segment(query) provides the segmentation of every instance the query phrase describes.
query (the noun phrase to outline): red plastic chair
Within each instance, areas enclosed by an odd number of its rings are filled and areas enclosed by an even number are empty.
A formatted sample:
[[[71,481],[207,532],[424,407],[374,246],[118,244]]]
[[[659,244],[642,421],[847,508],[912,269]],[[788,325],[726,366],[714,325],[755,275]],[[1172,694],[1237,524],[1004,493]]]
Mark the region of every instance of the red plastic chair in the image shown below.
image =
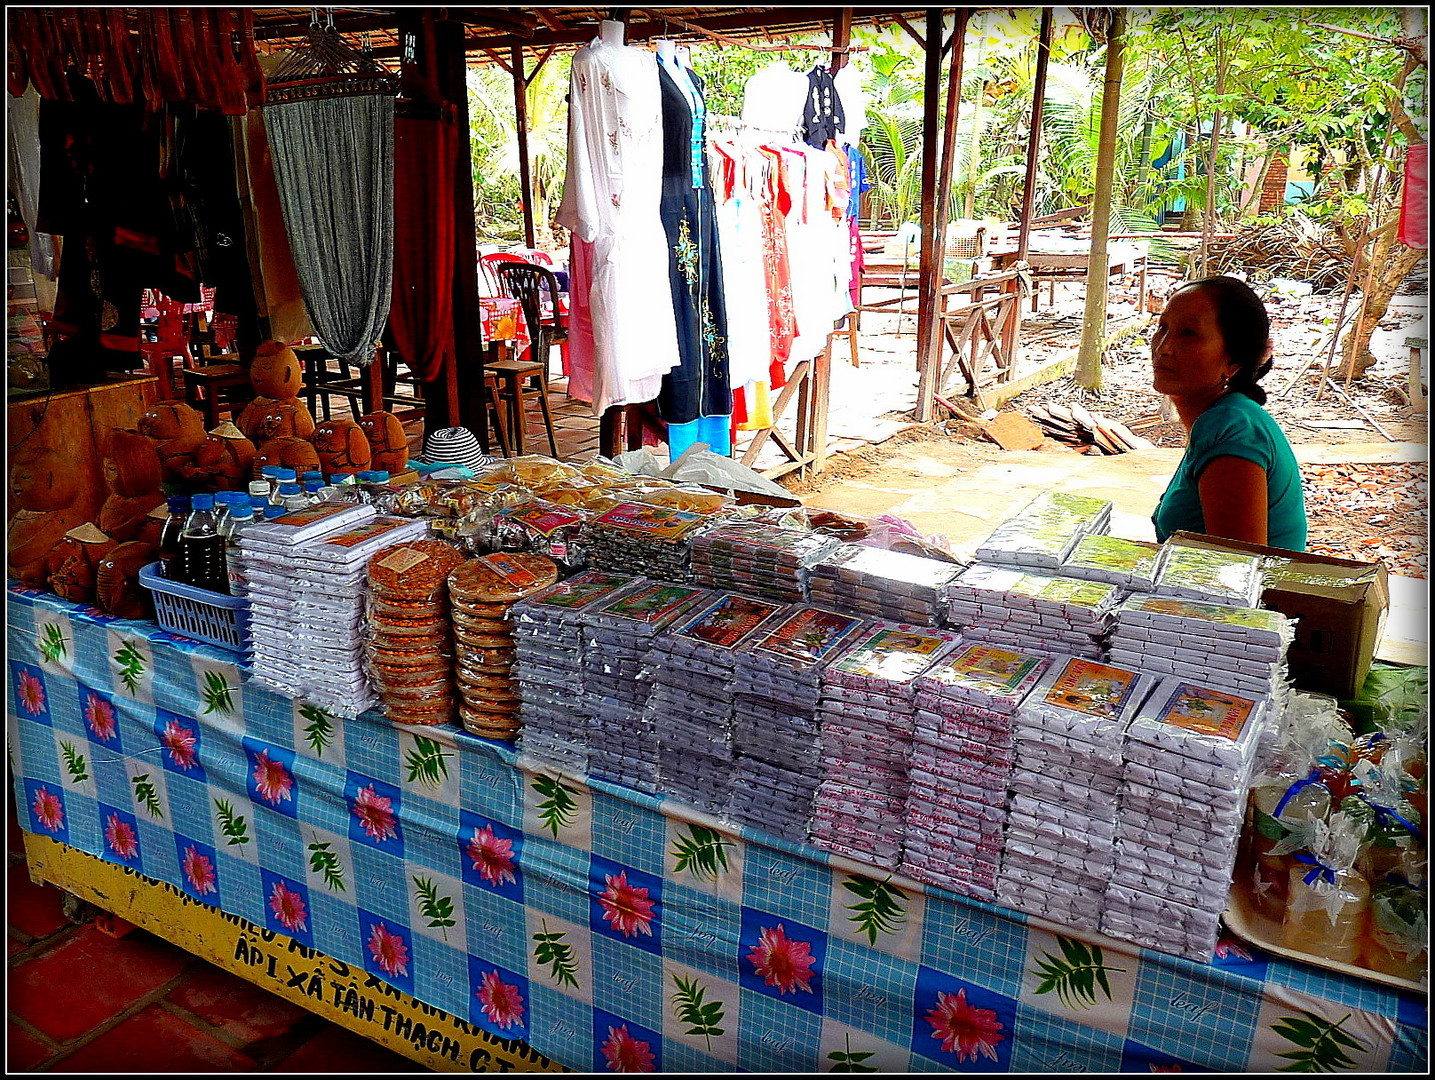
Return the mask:
[[[179,358],[183,367],[192,366],[194,358],[191,352],[183,304],[162,295],[157,295],[152,298],[159,313],[156,328],[157,340],[153,342],[141,341],[140,350],[147,367],[158,380],[158,391],[164,400],[172,399],[174,391],[174,360]]]

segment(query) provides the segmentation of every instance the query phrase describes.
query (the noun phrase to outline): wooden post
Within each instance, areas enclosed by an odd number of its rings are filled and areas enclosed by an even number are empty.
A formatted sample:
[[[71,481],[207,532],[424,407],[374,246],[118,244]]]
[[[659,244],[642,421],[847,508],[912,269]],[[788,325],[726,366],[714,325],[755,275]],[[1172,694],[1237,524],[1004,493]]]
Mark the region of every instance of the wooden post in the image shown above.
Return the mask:
[[[835,14],[833,32],[833,50],[829,64],[829,71],[835,75],[845,64],[847,55],[846,50],[850,43],[850,33],[852,8],[839,8]]]
[[[917,343],[917,361],[919,388],[914,417],[921,424],[931,419],[932,374],[928,369],[929,343],[940,280],[941,254],[936,251],[936,193],[938,164],[934,154],[937,138],[942,41],[942,8],[927,9],[921,176],[921,247],[919,265]]]
[[[1043,7],[1038,40],[1038,50],[1034,81],[1031,127],[1029,136],[1016,259],[1021,262],[1027,259],[1035,192],[1035,187],[1044,105],[1044,96],[1052,37],[1053,10]]]
[[[940,378],[943,337],[941,322],[944,304],[940,302],[944,281],[946,236],[948,227],[950,187],[953,168],[965,37],[970,9],[960,7],[956,10],[952,37],[952,54],[948,85],[940,167],[933,207],[935,221],[930,238],[924,230],[921,294],[924,298],[929,290],[933,300],[925,310],[925,322],[919,324],[918,364],[919,388],[915,418],[921,423],[931,419],[934,395]],[[942,39],[940,21],[937,22],[934,39],[929,28],[929,44]],[[924,147],[924,180],[930,145]],[[927,215],[927,204],[924,196],[924,221]],[[924,318],[919,302],[919,320]],[[926,331],[924,335],[919,332],[924,324]],[[929,250],[933,259],[928,261]]]
[[[535,247],[535,224],[533,215],[532,182],[528,139],[527,94],[528,81],[525,71],[525,64],[522,46],[514,45],[510,50],[514,88],[515,114],[520,174],[520,185],[524,226],[525,242],[529,248]]]

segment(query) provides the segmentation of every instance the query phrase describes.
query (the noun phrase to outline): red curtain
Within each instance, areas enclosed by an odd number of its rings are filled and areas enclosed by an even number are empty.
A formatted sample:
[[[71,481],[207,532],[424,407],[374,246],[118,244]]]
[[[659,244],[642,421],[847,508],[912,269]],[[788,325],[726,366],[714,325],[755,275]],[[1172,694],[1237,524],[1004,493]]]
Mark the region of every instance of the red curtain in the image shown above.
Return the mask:
[[[1428,177],[1428,144],[1421,143],[1408,147],[1405,165],[1403,190],[1398,237],[1401,243],[1413,249],[1428,250],[1428,210],[1429,200]]]
[[[399,117],[395,121],[395,241],[392,303],[389,323],[396,347],[412,371],[425,381],[438,379],[446,359],[454,355],[453,290],[455,263],[455,198],[454,179],[458,152],[457,125],[448,121]]]

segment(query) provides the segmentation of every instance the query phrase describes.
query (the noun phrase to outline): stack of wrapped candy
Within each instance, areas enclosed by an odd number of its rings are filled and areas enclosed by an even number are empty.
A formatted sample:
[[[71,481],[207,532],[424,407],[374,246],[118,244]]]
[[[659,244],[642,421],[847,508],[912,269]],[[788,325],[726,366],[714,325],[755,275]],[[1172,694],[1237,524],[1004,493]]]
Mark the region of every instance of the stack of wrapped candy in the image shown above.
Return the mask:
[[[1100,929],[1105,933],[1165,952],[1205,961],[1212,957],[1229,890],[1256,753],[1265,724],[1267,703],[1201,687],[1179,679],[1166,679],[1155,689],[1128,729],[1120,818],[1116,832],[1117,862],[1107,888]]]
[[[775,614],[762,630],[742,642],[734,652],[733,690],[735,703],[733,780],[727,812],[733,819],[765,829],[794,842],[806,841],[811,820],[812,803],[822,770],[821,728],[817,717],[822,667],[868,625],[864,620],[804,605],[790,605]]]
[[[1256,607],[1262,592],[1262,577],[1258,557],[1241,553],[1179,545],[1168,541],[1162,548],[1152,590],[1156,594],[1243,607]]]
[[[271,690],[292,697],[306,678],[306,654],[296,640],[296,602],[301,572],[295,553],[298,544],[363,524],[377,516],[372,507],[352,504],[325,504],[289,514],[284,519],[250,525],[243,532],[239,546],[241,570],[248,582],[247,595],[250,605],[250,658],[253,678]],[[359,645],[363,638],[357,633],[353,644]]]
[[[809,583],[812,601],[848,613],[923,626],[938,626],[940,621],[942,589],[962,571],[963,566],[944,560],[857,544],[845,544],[813,567]]]
[[[648,657],[654,685],[646,706],[657,737],[660,790],[715,814],[723,810],[729,797],[733,757],[732,736],[734,705],[732,696],[733,652],[745,639],[760,632],[763,625],[782,605],[731,593],[720,593],[709,603],[654,638]]]
[[[805,578],[810,567],[838,546],[839,541],[833,536],[753,522],[733,522],[706,529],[693,539],[691,547],[692,571],[696,582],[707,587],[734,590],[780,603],[801,602],[805,597]]]
[[[427,535],[428,521],[384,516],[295,545],[294,552],[297,571],[293,594],[294,638],[303,674],[299,689],[315,704],[345,716],[355,716],[378,701],[363,664],[364,596],[368,557],[378,549]]]
[[[460,551],[440,540],[413,540],[386,548],[369,558],[366,662],[389,719],[398,724],[435,725],[452,721],[457,704],[453,671],[454,654],[447,581],[450,573],[465,559]]]
[[[584,609],[583,695],[590,722],[588,730],[590,768],[593,774],[640,788],[652,789],[658,783],[658,746],[651,715],[644,711],[650,687],[644,663],[656,635],[711,594],[705,590],[647,580],[598,601]]]
[[[1115,841],[1126,729],[1155,682],[1152,677],[1079,658],[1058,658],[1017,709],[1014,727],[1017,749],[1016,766],[1010,781],[1011,794],[1003,859],[996,892],[999,904],[1073,927],[1098,931],[1106,885],[1116,865]]]
[[[641,579],[599,571],[588,571],[519,601],[511,610],[516,659],[512,669],[520,684],[522,701],[519,745],[522,751],[586,774],[589,768],[588,747],[588,714],[582,689],[583,612],[590,606]]]
[[[519,685],[511,669],[516,658],[514,627],[510,612],[513,603],[556,582],[557,566],[548,556],[535,553],[511,552],[485,555],[456,567],[448,578],[454,637],[457,646],[456,673],[460,695],[459,712],[465,730],[481,737],[505,741],[515,738],[521,726]]]
[[[1248,698],[1273,698],[1279,708],[1285,697],[1284,658],[1293,636],[1292,622],[1278,611],[1211,603],[1166,596],[1140,595],[1128,598],[1116,610],[1109,655],[1110,662],[1164,675],[1177,676]]]
[[[1117,587],[1123,599],[1130,594],[1152,592],[1160,548],[1157,544],[1097,534],[1083,537],[1060,567],[1059,576],[1109,583]]]
[[[1007,813],[1007,789],[1015,761],[1014,714],[1050,663],[1047,658],[978,643],[969,644],[920,675],[913,684],[917,709],[911,758],[902,872],[915,879],[986,901],[994,899]]]
[[[952,633],[897,623],[879,622],[826,667],[818,716],[822,724],[823,774],[816,793],[810,836],[819,847],[894,871],[900,863],[909,780],[908,768],[915,718],[912,683],[924,670],[958,646],[959,638]]]
[[[591,565],[596,568],[681,582],[692,581],[691,560],[691,543],[694,532],[710,520],[705,515],[639,503],[625,503],[612,508],[588,523],[581,533]]]
[[[1118,597],[1118,587],[1107,583],[1070,578],[1042,576],[1017,569],[976,564],[965,571],[945,589],[948,625],[962,628],[964,638],[989,642],[1020,650],[1100,659]]]
[[[1112,502],[1089,497],[1057,492],[1047,492],[1036,497],[1016,514],[1002,522],[976,549],[977,562],[1019,567],[1054,573],[1067,558],[1082,537],[1092,534],[1104,534],[1109,530]]]

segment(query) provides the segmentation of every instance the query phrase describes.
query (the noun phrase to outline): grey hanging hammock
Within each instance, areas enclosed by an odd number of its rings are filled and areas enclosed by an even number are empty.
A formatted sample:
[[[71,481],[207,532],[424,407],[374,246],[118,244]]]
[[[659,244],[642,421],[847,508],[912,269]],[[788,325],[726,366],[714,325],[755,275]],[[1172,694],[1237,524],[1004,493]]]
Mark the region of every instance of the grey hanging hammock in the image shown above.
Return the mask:
[[[280,63],[267,83],[264,114],[284,222],[294,257],[297,278],[309,318],[325,348],[335,356],[364,365],[372,360],[387,318],[392,297],[394,217],[394,80],[367,55],[344,43],[333,28],[332,13],[323,27],[315,14],[306,42]]]

